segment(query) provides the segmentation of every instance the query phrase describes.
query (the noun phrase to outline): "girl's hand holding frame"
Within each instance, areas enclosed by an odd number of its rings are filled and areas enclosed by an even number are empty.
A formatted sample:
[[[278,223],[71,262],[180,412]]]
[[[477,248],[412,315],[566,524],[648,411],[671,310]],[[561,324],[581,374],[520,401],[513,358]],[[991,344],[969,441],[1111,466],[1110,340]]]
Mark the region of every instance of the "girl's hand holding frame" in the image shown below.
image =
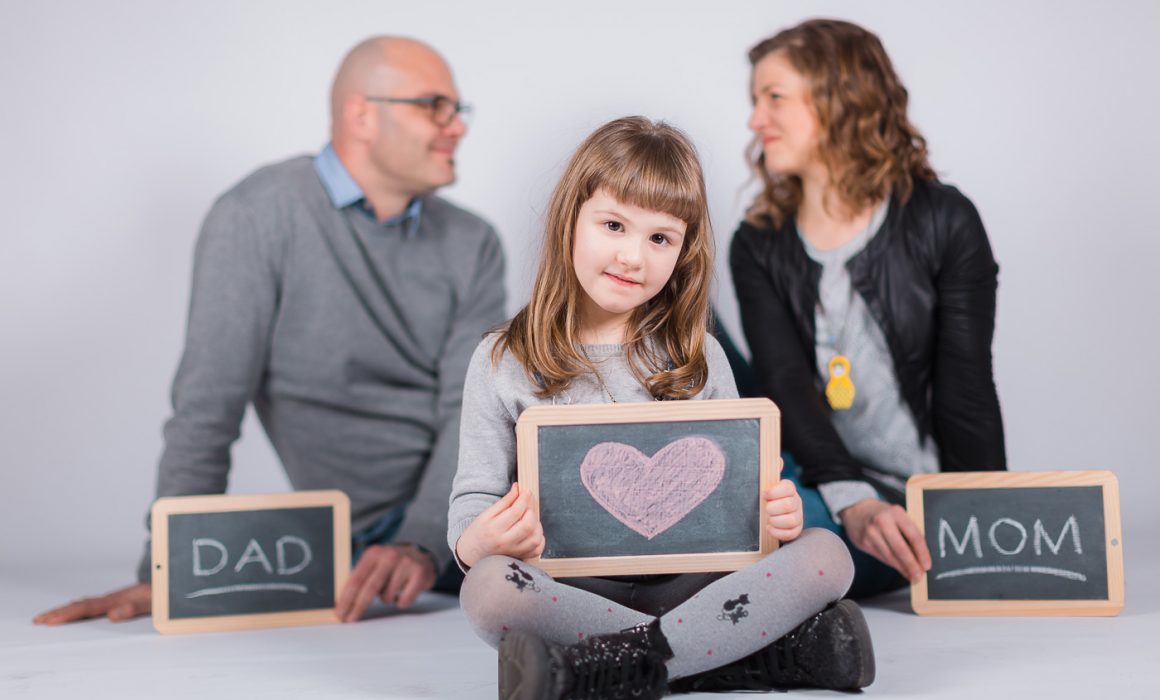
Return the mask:
[[[531,504],[531,495],[520,491],[518,483],[513,483],[508,493],[478,516],[465,531],[456,545],[456,552],[461,562],[470,568],[480,560],[491,555],[503,555],[518,559],[538,556],[543,552],[545,541],[542,527]]]

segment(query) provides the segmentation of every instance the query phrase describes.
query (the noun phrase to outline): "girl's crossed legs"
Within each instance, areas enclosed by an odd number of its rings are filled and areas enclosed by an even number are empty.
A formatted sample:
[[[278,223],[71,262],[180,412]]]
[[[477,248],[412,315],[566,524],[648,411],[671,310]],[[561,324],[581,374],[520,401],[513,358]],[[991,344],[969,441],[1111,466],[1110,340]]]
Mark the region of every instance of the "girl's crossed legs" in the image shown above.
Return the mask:
[[[753,565],[719,578],[660,617],[661,628],[675,655],[666,665],[669,679],[679,678],[722,666],[763,648],[844,595],[853,578],[853,566],[846,545],[835,534],[814,527]],[[494,647],[509,630],[520,630],[557,644],[572,644],[592,636],[612,633],[653,620],[651,616],[592,593],[560,582],[521,561],[500,555],[483,558],[465,577],[460,601],[470,623],[482,639]]]

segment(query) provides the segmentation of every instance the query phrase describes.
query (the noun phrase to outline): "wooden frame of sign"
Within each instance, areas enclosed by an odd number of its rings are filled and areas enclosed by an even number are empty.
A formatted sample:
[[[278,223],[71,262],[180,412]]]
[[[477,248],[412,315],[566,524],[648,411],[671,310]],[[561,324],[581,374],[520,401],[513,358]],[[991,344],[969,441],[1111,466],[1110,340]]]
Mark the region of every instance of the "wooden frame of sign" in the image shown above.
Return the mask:
[[[776,482],[781,469],[779,438],[780,432],[780,411],[769,399],[754,399],[697,400],[646,403],[549,406],[531,407],[523,412],[517,423],[517,445],[518,479],[522,492],[530,493],[532,506],[538,517],[541,513],[540,448],[540,429],[544,427],[745,420],[756,421],[758,443],[753,508],[737,509],[756,513],[758,549],[754,551],[722,551],[670,554],[636,554],[625,556],[530,557],[527,562],[556,577],[723,571],[737,570],[759,560],[777,548],[778,544],[769,533],[761,494]]]
[[[152,617],[155,628],[162,633],[212,632],[335,623],[341,622],[335,611],[338,596],[350,574],[351,561],[350,540],[350,502],[346,494],[335,489],[274,494],[250,495],[207,495],[156,499],[151,511],[152,550]],[[332,509],[335,599],[329,607],[306,610],[198,617],[178,619],[170,618],[169,587],[169,516],[183,514],[218,513],[324,507]]]
[[[1061,600],[994,599],[954,600],[929,599],[928,594],[928,574],[911,586],[911,600],[914,611],[921,615],[973,616],[1113,616],[1119,613],[1124,603],[1123,545],[1120,517],[1118,482],[1113,472],[1101,470],[1083,471],[1023,472],[970,472],[929,474],[911,477],[907,483],[907,510],[925,536],[924,503],[923,493],[929,490],[1101,486],[1102,490],[1107,583],[1107,599]]]

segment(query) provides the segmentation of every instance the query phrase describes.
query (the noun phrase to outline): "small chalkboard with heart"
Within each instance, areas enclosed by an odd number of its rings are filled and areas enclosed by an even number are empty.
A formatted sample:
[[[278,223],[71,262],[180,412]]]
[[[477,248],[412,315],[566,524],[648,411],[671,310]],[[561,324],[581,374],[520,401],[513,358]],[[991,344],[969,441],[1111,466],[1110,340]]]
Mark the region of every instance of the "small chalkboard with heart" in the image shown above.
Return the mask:
[[[615,575],[737,570],[762,558],[777,546],[767,530],[761,493],[776,481],[780,471],[779,410],[768,398],[532,407],[523,412],[517,423],[518,479],[522,490],[530,493],[545,533],[546,546],[542,556],[528,561],[554,576]]]

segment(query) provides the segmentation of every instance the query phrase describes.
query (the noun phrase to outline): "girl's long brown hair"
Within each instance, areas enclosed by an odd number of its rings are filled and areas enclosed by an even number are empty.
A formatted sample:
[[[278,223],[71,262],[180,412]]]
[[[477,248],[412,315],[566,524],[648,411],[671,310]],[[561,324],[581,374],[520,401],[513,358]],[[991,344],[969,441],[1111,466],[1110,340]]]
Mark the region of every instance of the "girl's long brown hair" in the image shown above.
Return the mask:
[[[539,387],[537,395],[547,398],[567,388],[575,377],[596,369],[580,349],[580,312],[585,293],[576,275],[572,260],[576,221],[581,207],[599,189],[623,203],[665,213],[684,221],[687,226],[681,251],[669,282],[655,297],[632,311],[623,347],[633,373],[655,398],[686,398],[699,392],[705,385],[708,370],[704,350],[713,262],[713,239],[702,171],[694,147],[681,131],[663,122],[655,123],[643,117],[626,117],[609,122],[595,131],[577,148],[551,198],[545,220],[545,233],[538,270],[529,302],[502,331],[491,358],[497,364],[505,351],[512,353]]]
[[[908,95],[877,36],[857,25],[840,20],[816,19],[796,25],[758,43],[749,52],[751,67],[772,53],[780,52],[807,81],[820,126],[819,152],[833,179],[841,204],[855,212],[882,200],[891,192],[901,203],[909,200],[915,179],[932,180],[937,178],[929,163],[925,139],[907,118]],[[768,172],[758,137],[750,145],[749,160],[764,188],[747,211],[746,220],[760,227],[771,221],[776,228],[795,214],[803,196],[801,178]]]

